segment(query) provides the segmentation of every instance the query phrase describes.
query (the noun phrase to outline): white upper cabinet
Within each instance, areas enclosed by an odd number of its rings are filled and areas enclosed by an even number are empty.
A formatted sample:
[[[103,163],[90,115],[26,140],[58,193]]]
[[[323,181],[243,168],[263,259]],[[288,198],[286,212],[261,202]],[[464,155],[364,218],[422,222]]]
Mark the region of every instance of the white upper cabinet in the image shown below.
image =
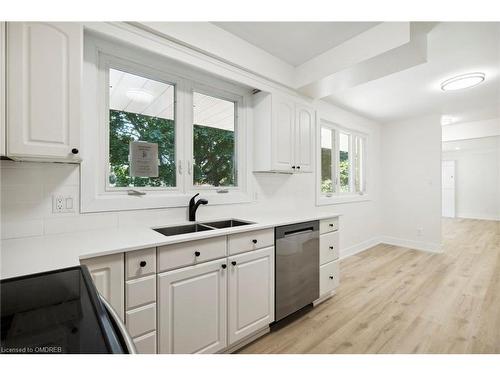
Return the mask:
[[[302,105],[296,105],[295,114],[295,147],[294,151],[296,168],[301,172],[313,172],[313,157],[314,141],[315,117],[315,113],[312,108]]]
[[[280,98],[275,96],[272,101],[273,114],[272,112],[274,126],[272,128],[272,160],[273,162],[272,169],[277,170],[290,171],[294,162],[294,109],[293,102],[288,101],[284,98]],[[260,140],[260,138],[256,138],[257,144]]]
[[[260,92],[254,95],[254,172],[283,172],[288,173],[313,171],[313,148],[315,124],[315,113],[313,109],[295,102],[292,98],[282,95]]]
[[[5,22],[0,22],[0,156],[4,156],[6,155],[5,122],[6,118],[5,105],[6,104],[5,99]]]
[[[274,247],[270,247],[239,255],[233,256],[228,259],[229,276],[228,281],[228,313],[229,345],[233,344],[246,337],[268,326],[274,319]]]
[[[83,43],[83,29],[80,23],[12,22],[7,25],[7,156],[16,159],[51,161],[79,162],[79,140],[81,109],[81,94]]]

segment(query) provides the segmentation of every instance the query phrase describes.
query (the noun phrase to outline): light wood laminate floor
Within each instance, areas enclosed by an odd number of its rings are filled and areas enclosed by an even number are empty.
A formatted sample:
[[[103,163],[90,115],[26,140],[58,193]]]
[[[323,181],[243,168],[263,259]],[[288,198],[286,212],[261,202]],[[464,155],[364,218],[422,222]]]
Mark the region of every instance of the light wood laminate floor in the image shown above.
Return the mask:
[[[259,339],[242,349],[239,353],[500,353],[500,222],[457,219],[443,219],[443,254],[434,254],[388,245],[380,245],[341,261],[341,283],[335,296],[292,323]]]

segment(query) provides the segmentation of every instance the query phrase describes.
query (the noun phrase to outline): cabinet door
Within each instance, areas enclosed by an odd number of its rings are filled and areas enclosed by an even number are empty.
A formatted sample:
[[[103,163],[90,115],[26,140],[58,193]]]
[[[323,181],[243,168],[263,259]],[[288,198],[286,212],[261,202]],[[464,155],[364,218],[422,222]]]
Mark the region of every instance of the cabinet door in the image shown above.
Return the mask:
[[[124,257],[122,253],[105,256],[81,260],[81,264],[87,265],[95,285],[98,291],[111,305],[124,322],[124,292],[125,286],[124,281],[125,277],[124,272]]]
[[[312,172],[313,168],[314,131],[315,129],[315,113],[313,109],[302,105],[297,105],[295,115],[295,163],[299,172]]]
[[[5,104],[6,104],[5,97],[5,22],[0,22],[0,156],[5,156],[6,154],[5,145],[6,147],[6,142],[5,135],[6,137],[5,124],[6,119]]]
[[[223,269],[226,264],[226,258],[198,265],[158,274],[158,295],[159,353],[215,353],[226,347],[226,294],[227,290],[226,283],[227,268]]]
[[[294,164],[294,107],[293,102],[287,100],[286,98],[278,96],[273,96],[272,108],[273,114],[273,124],[272,135],[273,139],[272,156],[273,164],[272,169],[279,171],[295,171],[291,168]]]
[[[228,264],[229,269],[228,288],[229,288],[228,315],[229,343],[230,345],[255,332],[269,325],[274,319],[274,247],[267,248],[236,256],[230,257]]]
[[[83,32],[81,24],[71,23],[20,22],[7,23],[7,94],[8,100],[7,117],[7,154],[13,158],[38,159],[77,162],[80,158],[72,153],[72,148],[79,149],[80,101],[82,66]]]

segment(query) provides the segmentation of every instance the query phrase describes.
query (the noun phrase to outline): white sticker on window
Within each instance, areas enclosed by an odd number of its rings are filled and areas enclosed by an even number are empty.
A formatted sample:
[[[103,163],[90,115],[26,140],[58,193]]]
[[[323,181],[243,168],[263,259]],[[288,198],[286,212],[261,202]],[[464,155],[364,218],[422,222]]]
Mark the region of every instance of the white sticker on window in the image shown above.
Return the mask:
[[[140,141],[134,141],[130,143],[130,152],[129,156],[130,162],[130,177],[159,177],[158,160],[158,143],[151,143]]]

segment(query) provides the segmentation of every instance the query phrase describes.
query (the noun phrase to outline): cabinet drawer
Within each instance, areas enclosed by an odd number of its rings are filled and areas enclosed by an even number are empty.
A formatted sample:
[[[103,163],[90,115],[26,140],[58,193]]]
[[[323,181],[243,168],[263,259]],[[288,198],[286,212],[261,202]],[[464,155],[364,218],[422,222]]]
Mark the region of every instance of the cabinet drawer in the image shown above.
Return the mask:
[[[269,229],[261,230],[230,235],[228,238],[229,255],[232,255],[261,248],[269,247],[274,245],[274,227]]]
[[[156,346],[157,339],[156,338],[156,332],[152,332],[145,335],[138,337],[134,339],[133,340],[134,343],[138,354],[155,354],[157,353]]]
[[[335,260],[339,258],[339,236],[338,232],[331,232],[320,235],[320,265],[322,265]]]
[[[226,237],[224,236],[212,238],[192,241],[159,247],[158,256],[158,270],[159,272],[184,266],[192,265],[226,256]]]
[[[133,308],[150,303],[156,302],[156,275],[152,275],[144,278],[132,280],[126,282],[125,293],[126,310]]]
[[[141,277],[153,274],[156,272],[156,248],[149,248],[147,249],[127,252],[125,255],[126,263],[126,274],[127,280],[129,279]]]
[[[126,312],[126,326],[127,330],[132,337],[136,337],[144,334],[148,332],[156,330],[156,305],[154,302],[153,304],[140,307],[136,309],[132,310]]]
[[[338,287],[339,283],[339,265],[338,261],[334,261],[324,265],[320,267],[320,297],[332,291]]]
[[[320,220],[320,234],[326,233],[338,230],[338,218],[337,217],[333,218]]]

